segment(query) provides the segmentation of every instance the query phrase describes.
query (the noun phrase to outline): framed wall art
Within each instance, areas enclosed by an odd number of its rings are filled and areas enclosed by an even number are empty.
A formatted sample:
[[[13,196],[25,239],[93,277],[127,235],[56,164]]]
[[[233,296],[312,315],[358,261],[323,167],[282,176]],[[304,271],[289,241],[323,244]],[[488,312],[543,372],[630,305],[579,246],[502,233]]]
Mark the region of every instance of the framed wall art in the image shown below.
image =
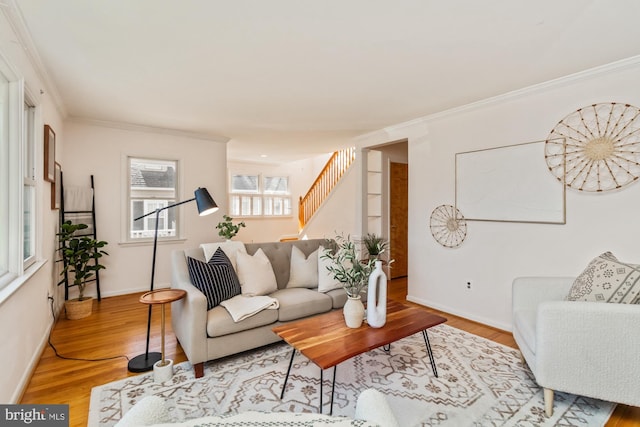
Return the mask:
[[[545,161],[545,141],[533,142],[459,153],[456,154],[456,192],[455,196],[456,208],[463,212],[467,221],[490,221],[564,224],[566,220],[565,209],[565,187],[549,174]],[[564,148],[564,139],[560,138],[558,142]]]
[[[44,128],[44,180],[53,183],[55,182],[55,133],[49,125],[45,125]]]
[[[51,183],[51,209],[53,210],[60,209],[61,199],[62,184],[61,177],[61,165],[56,162],[54,167],[55,171],[55,181]]]

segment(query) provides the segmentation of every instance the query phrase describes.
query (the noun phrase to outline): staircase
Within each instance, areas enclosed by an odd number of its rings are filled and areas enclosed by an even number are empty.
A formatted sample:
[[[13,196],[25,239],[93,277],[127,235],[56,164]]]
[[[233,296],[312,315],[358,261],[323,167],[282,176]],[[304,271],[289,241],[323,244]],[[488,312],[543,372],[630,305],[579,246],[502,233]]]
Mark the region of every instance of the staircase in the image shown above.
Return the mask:
[[[302,230],[319,208],[328,196],[355,159],[355,147],[353,147],[334,152],[304,197],[300,197],[299,204],[299,230]]]

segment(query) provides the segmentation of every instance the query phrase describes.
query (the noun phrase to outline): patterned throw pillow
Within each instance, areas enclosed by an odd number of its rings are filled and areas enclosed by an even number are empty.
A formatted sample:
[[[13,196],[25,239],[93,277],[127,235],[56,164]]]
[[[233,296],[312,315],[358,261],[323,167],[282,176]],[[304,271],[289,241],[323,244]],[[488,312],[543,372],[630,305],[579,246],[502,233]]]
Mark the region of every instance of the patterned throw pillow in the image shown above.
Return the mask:
[[[241,293],[240,283],[229,259],[221,248],[218,248],[214,254],[207,263],[201,261],[187,256],[187,263],[191,282],[207,297],[207,311],[219,305],[223,301],[231,298]]]
[[[570,289],[567,301],[582,301],[639,304],[640,300],[640,269],[638,265],[620,262],[611,252],[606,252],[590,262],[587,267],[577,278]]]

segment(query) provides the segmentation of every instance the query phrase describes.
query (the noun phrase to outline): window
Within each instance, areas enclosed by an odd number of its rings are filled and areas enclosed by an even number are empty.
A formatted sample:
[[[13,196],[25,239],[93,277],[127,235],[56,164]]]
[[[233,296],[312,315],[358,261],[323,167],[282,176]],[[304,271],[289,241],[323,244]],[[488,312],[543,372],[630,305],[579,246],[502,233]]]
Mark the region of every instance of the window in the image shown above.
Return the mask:
[[[8,65],[0,59],[0,288],[4,287],[23,274],[26,268],[35,262],[37,243],[36,223],[37,201],[35,150],[36,116],[34,107],[25,102],[24,82],[13,73]]]
[[[230,212],[232,216],[289,216],[292,214],[291,205],[291,199],[289,189],[289,178],[281,176],[265,176],[258,174],[233,174],[230,180],[231,184],[230,195]]]
[[[23,135],[25,140],[23,158],[23,257],[24,269],[35,262],[35,257],[36,243],[35,239],[36,233],[36,178],[35,155],[35,108],[27,103],[24,103],[24,126]]]
[[[128,161],[129,181],[129,192],[128,197],[129,215],[128,240],[148,239],[153,238],[157,226],[159,238],[179,237],[177,215],[177,209],[165,209],[160,212],[156,222],[156,214],[137,219],[149,213],[168,206],[177,202],[178,194],[177,186],[178,182],[177,177],[178,162],[174,160],[165,160],[138,158],[129,157]]]

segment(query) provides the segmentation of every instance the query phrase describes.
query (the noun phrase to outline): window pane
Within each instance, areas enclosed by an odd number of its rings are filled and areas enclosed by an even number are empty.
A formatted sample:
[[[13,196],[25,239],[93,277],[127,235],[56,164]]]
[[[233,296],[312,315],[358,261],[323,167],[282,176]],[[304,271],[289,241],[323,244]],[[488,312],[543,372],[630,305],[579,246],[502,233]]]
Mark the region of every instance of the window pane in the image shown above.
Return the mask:
[[[155,213],[135,221],[135,219],[177,202],[177,161],[165,160],[129,158],[130,204],[131,219],[129,236],[133,239],[154,237],[156,224],[156,217]],[[173,209],[159,211],[158,224],[158,237],[172,237],[177,236],[177,211]]]
[[[24,193],[23,198],[24,202],[23,217],[23,230],[24,234],[23,239],[23,261],[26,261],[35,255],[34,217],[35,188],[28,186],[24,186]]]
[[[236,216],[240,215],[240,196],[234,196],[236,195],[232,196],[231,195],[231,199],[230,208],[231,216]]]
[[[233,175],[231,178],[231,192],[248,193],[258,193],[259,191],[258,182],[259,184],[258,175]]]
[[[264,178],[264,194],[289,194],[288,185],[288,177],[268,177],[268,176]]]
[[[251,215],[251,197],[242,196],[241,199],[241,204],[240,215],[245,216],[247,216]]]
[[[259,196],[254,196],[253,199],[253,207],[252,214],[258,216],[262,214],[262,198]]]

